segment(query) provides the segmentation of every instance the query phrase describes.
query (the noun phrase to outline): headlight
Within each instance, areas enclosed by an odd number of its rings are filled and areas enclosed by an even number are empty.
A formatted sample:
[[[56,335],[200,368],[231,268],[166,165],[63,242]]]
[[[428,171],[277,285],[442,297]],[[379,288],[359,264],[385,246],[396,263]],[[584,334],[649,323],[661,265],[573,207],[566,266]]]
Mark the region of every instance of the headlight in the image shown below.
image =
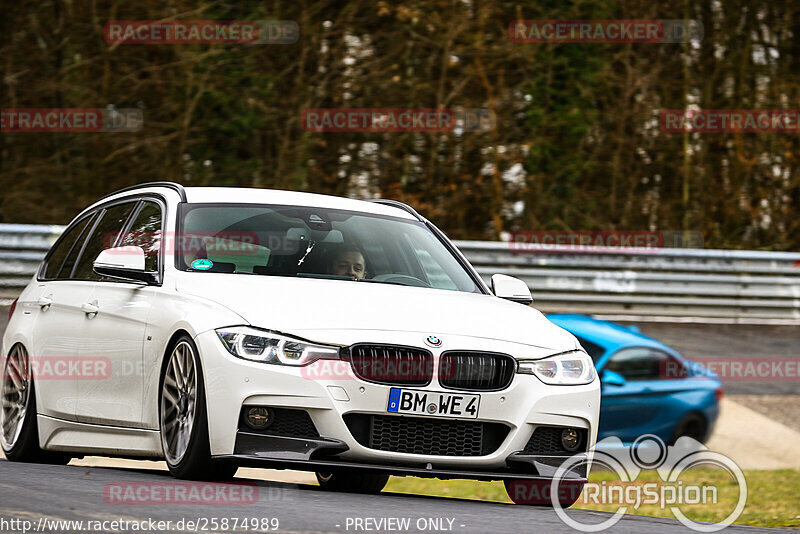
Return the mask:
[[[339,347],[315,344],[289,337],[285,335],[244,326],[216,329],[217,335],[227,350],[233,355],[243,359],[265,363],[299,366],[307,365],[319,359],[339,359]]]
[[[576,385],[587,384],[593,381],[595,377],[595,371],[593,362],[586,352],[576,350],[537,360],[519,360],[518,365],[518,373],[533,374],[546,384],[557,385]]]

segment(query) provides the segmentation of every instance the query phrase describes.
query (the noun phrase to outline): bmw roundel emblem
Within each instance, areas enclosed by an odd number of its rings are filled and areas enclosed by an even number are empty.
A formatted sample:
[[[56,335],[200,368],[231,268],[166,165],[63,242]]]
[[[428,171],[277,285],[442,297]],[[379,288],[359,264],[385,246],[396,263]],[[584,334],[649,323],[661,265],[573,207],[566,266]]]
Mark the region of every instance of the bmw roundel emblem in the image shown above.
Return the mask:
[[[434,335],[429,335],[425,340],[426,344],[433,347],[440,347],[442,344],[442,340],[438,337]]]

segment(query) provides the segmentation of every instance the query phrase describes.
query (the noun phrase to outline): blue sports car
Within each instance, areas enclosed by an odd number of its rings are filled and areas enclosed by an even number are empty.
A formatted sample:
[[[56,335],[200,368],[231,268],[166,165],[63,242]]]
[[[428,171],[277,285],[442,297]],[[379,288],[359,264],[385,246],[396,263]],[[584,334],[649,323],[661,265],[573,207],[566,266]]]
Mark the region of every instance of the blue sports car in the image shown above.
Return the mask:
[[[690,361],[668,346],[642,334],[636,326],[628,327],[583,315],[571,314],[550,314],[548,319],[575,335],[593,359],[601,380],[602,390],[598,440],[616,435],[622,442],[632,442],[643,434],[654,434],[668,444],[673,444],[680,436],[688,436],[704,443],[710,436],[719,411],[719,402],[723,392],[722,385],[717,376],[700,364]]]

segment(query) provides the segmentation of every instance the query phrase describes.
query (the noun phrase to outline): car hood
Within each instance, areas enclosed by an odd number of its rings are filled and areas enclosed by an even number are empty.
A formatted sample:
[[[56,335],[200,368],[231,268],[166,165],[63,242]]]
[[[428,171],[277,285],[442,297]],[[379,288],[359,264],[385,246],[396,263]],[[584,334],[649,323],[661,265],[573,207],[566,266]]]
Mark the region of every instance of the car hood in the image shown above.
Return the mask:
[[[179,292],[212,300],[232,310],[253,326],[299,336],[309,340],[347,345],[357,342],[385,340],[394,343],[404,339],[406,344],[423,346],[423,340],[429,335],[491,340],[495,346],[511,344],[525,345],[535,350],[526,351],[533,357],[542,357],[561,351],[579,348],[579,344],[572,334],[550,322],[536,309],[487,295],[385,284],[348,281],[217,273],[190,273],[183,273],[175,284]],[[410,343],[406,334],[410,332],[424,334]],[[474,348],[483,347],[486,343],[476,343]]]

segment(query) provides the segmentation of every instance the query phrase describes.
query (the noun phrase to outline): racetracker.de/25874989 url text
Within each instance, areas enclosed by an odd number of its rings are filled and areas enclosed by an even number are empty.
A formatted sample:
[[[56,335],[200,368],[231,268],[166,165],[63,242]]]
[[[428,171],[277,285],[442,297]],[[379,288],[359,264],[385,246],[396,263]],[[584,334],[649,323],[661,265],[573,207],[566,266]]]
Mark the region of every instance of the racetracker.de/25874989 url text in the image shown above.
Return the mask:
[[[177,533],[190,532],[274,532],[280,528],[279,518],[259,517],[205,517],[183,518],[175,520],[145,519],[102,519],[82,520],[52,519],[41,516],[38,520],[0,517],[0,533],[49,533],[72,532],[128,532],[153,533],[173,532]]]

